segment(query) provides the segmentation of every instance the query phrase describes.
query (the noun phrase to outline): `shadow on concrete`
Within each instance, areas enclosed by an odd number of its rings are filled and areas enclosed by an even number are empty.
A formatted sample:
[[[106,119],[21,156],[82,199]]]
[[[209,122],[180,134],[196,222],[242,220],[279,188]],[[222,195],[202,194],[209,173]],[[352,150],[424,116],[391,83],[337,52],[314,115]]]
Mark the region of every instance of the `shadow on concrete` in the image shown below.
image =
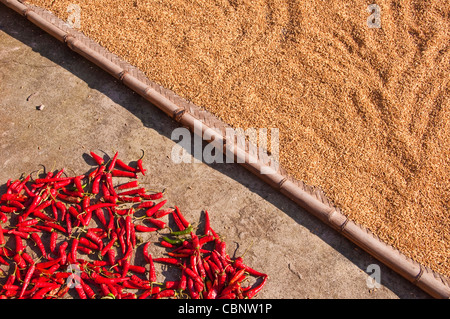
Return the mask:
[[[90,88],[98,91],[110,98],[114,102],[122,106],[142,121],[143,125],[154,130],[169,139],[174,129],[179,127],[178,123],[171,119],[167,115],[98,67],[72,51],[65,45],[58,41],[12,10],[0,4],[0,30],[28,46],[34,51],[70,72],[88,84]],[[369,264],[379,263],[377,260],[357,247],[343,236],[300,208],[292,201],[263,182],[238,164],[210,164],[209,166],[241,184],[288,215],[292,220],[306,228],[365,272]],[[401,298],[430,298],[427,294],[384,265],[380,265],[383,276],[381,283]],[[149,105],[143,109],[142,105]]]

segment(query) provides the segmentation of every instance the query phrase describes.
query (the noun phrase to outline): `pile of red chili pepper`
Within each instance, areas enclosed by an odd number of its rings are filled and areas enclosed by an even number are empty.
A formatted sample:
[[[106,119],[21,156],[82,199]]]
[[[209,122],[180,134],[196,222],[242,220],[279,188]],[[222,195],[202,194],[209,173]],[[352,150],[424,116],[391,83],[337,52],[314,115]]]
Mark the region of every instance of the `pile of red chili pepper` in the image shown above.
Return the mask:
[[[205,221],[204,229],[199,229],[187,221],[178,207],[164,208],[167,202],[163,192],[149,191],[139,184],[138,175],[147,173],[140,158],[133,164],[127,164],[118,158],[118,153],[107,160],[93,152],[89,152],[97,164],[89,173],[68,177],[64,170],[46,173],[39,178],[34,179],[29,175],[20,179],[7,181],[5,193],[0,196],[0,299],[54,299],[67,298],[98,299],[102,298],[119,299],[199,298],[207,299],[222,298],[253,298],[266,283],[267,275],[257,271],[244,264],[242,257],[232,258],[226,253],[226,244],[211,227],[208,211],[204,211]],[[165,247],[167,256],[154,258],[151,252],[151,241],[140,240],[138,233],[156,232],[160,236],[156,244]],[[178,273],[180,279],[158,282],[155,263],[167,264]],[[164,216],[172,218],[176,228],[169,228]],[[142,254],[144,262],[139,264],[137,254]]]

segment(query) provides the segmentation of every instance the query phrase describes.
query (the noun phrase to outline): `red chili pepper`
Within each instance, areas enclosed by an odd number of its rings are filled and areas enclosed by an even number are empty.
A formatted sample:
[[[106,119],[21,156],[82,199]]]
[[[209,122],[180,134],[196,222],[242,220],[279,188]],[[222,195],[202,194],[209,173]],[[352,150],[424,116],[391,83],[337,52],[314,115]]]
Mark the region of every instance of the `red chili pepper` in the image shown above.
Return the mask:
[[[168,248],[172,248],[176,247],[176,246],[172,244],[167,242],[167,241],[162,240],[161,242],[160,240],[160,244],[164,247]],[[155,231],[157,230],[155,227]]]
[[[132,255],[133,251],[133,247],[132,245],[128,245],[127,248],[127,249],[123,257],[122,258],[123,260],[128,259],[130,259]]]
[[[34,219],[30,219],[16,224],[16,227],[26,227],[36,225],[39,221],[40,220],[36,218]]]
[[[218,256],[218,253],[215,251],[213,251],[210,256],[211,256],[212,262],[216,265],[219,270],[219,272],[223,272],[224,270],[224,268],[221,261]]]
[[[187,289],[190,295],[191,299],[199,299],[199,294],[198,294],[194,285],[194,280],[190,277],[188,277],[187,280]]]
[[[109,236],[110,232],[114,230],[115,228],[114,222],[115,220],[113,212],[110,208],[107,208],[108,214],[109,215],[109,219],[108,224],[106,228]]]
[[[6,265],[9,266],[9,262],[7,262],[4,258],[0,256],[0,264]],[[2,275],[1,273],[0,275]]]
[[[114,188],[112,177],[113,176],[110,172],[106,172],[105,175],[106,184],[111,195],[112,196],[117,196],[117,195]]]
[[[20,193],[25,185],[29,180],[31,177],[32,176],[28,175],[23,180],[14,190],[16,193]]]
[[[8,217],[2,212],[0,212],[0,222],[2,223],[6,223],[8,221]]]
[[[55,174],[55,178],[60,178],[64,172],[64,169],[61,169],[61,170],[56,173],[58,174]]]
[[[132,219],[130,214],[129,214],[125,217],[125,221],[126,237],[126,241],[127,245],[130,245],[131,243],[131,229],[133,226]]]
[[[57,198],[63,200],[67,202],[74,203],[80,203],[82,199],[80,197],[70,196],[65,194],[59,193],[57,194]]]
[[[88,177],[89,181],[93,180],[97,174],[99,170],[100,166],[97,167],[88,174]]]
[[[61,299],[66,295],[70,288],[70,286],[66,285],[64,285],[58,292],[56,296],[59,299]]]
[[[3,230],[0,222],[0,247],[3,247],[6,243],[6,241],[4,237]]]
[[[79,244],[83,245],[91,249],[95,250],[99,250],[99,246],[91,241],[84,237],[80,237],[79,240]]]
[[[100,183],[102,176],[103,175],[99,174],[94,177],[94,179],[92,185],[91,193],[94,194],[98,194],[100,189]]]
[[[89,226],[90,222],[92,218],[92,212],[91,210],[87,210],[83,218],[83,216],[80,216],[80,220],[81,220],[83,225],[85,226]]]
[[[95,293],[93,289],[81,278],[79,278],[79,281],[87,297],[91,299],[95,299],[96,294]]]
[[[44,262],[37,263],[36,266],[37,269],[46,269],[60,262],[60,258],[58,258],[56,259]],[[60,249],[62,249],[61,247]]]
[[[118,283],[129,280],[131,278],[127,277],[111,278],[103,277],[100,275],[94,272],[92,274],[91,272],[91,277],[96,283],[101,284],[101,283],[106,284],[111,284]]]
[[[72,180],[68,179],[67,179],[65,180],[64,180],[54,183],[52,187],[54,188],[52,189],[57,189],[67,186],[72,183]]]
[[[199,244],[201,248],[204,244],[205,244],[209,242],[214,240],[215,239],[212,235],[208,235],[208,236],[201,237],[199,240]]]
[[[101,256],[104,256],[108,251],[114,244],[117,240],[117,234],[114,232],[112,232],[112,237],[109,243],[105,246],[104,247],[101,251]]]
[[[129,279],[131,278],[129,274],[131,264],[130,262],[130,258],[126,258],[119,261],[119,265],[123,268],[121,268],[121,272],[119,272],[120,275],[115,276],[118,278],[125,278]],[[129,281],[128,279],[127,281]]]
[[[76,176],[73,180],[74,183],[76,188],[77,188],[78,192],[83,193],[84,193],[83,185],[82,185],[81,181],[84,177],[84,175],[79,175],[81,176]]]
[[[164,194],[163,192],[157,192],[159,193],[149,194],[141,194],[140,196],[144,199],[150,200],[154,200],[162,198]]]
[[[172,214],[173,213],[173,209],[168,209],[164,210],[158,210],[154,215],[153,214],[154,218],[161,218],[169,214]]]
[[[39,249],[43,257],[48,259],[48,255],[46,251],[45,247],[42,241],[42,240],[37,233],[33,233],[32,232],[31,237]]]
[[[96,244],[98,245],[100,250],[104,249],[103,248],[103,243],[102,239],[95,234],[92,230],[92,227],[91,230],[90,228],[86,234],[86,238],[87,237],[91,240]]]
[[[30,238],[30,234],[29,233],[22,230],[23,228],[18,229],[20,230],[9,229],[11,230],[3,230],[2,233],[4,233],[12,235],[16,235],[24,239],[26,239]]]
[[[157,278],[156,271],[154,264],[153,259],[151,254],[149,254],[148,263],[149,261],[149,281],[152,282],[156,282]]]
[[[111,266],[115,265],[115,250],[111,249],[106,253],[108,254],[107,258],[108,256],[108,261]]]
[[[142,202],[138,205],[137,209],[144,208],[149,208],[154,206],[156,204],[152,201],[144,201],[146,202]]]
[[[160,229],[156,227],[149,227],[142,225],[136,225],[134,226],[136,231],[141,232],[152,232],[157,231]]]
[[[138,171],[134,168],[124,163],[122,160],[118,159],[117,158],[116,165],[119,167],[127,171],[134,172]]]
[[[201,278],[204,279],[205,279],[207,275],[206,272],[205,268],[204,268],[201,256],[199,254],[198,259],[197,266],[198,272]]]
[[[67,210],[67,209],[66,205],[63,202],[57,201],[56,200],[55,205],[60,211],[62,215],[63,216],[64,216]]]
[[[90,153],[91,155],[98,165],[103,165],[105,163],[104,159],[100,156],[91,151]]]
[[[147,218],[144,220],[148,221],[156,226],[160,229],[164,229],[166,227],[166,223],[160,220],[153,218],[149,217],[151,218]]]
[[[123,202],[130,203],[130,202],[135,203],[140,202],[142,201],[141,197],[137,196],[133,197],[125,196],[119,196],[117,197],[119,202]]]
[[[56,177],[39,178],[34,181],[36,183],[34,184],[50,183],[54,183],[64,181],[71,180],[71,178],[65,177],[60,177],[54,176]]]
[[[216,299],[217,295],[218,297],[219,289],[218,278],[215,278],[212,285],[209,289],[206,296],[206,299]]]
[[[93,211],[97,209],[109,207],[113,207],[117,206],[117,204],[104,202],[103,203],[99,203],[92,205],[89,206],[85,209],[88,210]]]
[[[152,295],[159,293],[161,290],[162,289],[158,286],[154,286],[153,288],[149,289],[148,289],[139,296],[138,299],[144,299]]]
[[[148,216],[146,217],[150,217],[154,214],[163,206],[167,203],[167,199],[165,199],[154,206],[148,209],[145,213]]]
[[[23,296],[25,292],[25,291],[29,284],[32,276],[36,268],[35,264],[32,264],[28,269],[23,282],[21,290],[18,298],[21,299]]]
[[[68,246],[68,242],[66,241],[60,245],[58,250],[59,262],[61,265],[65,265],[67,260],[66,250]]]
[[[136,173],[127,171],[117,170],[119,169],[115,169],[111,171],[112,176],[115,177],[124,177],[133,178],[137,178],[137,177]]]
[[[20,201],[14,200],[12,200],[8,202],[8,204],[19,209],[20,210],[25,209],[25,207]]]
[[[120,296],[119,293],[118,289],[115,287],[119,287],[112,283],[106,283],[107,286],[111,292],[111,294],[117,298]]]
[[[233,277],[231,279],[228,284],[229,285],[231,286],[232,285],[240,280],[242,276],[246,276],[244,275],[245,273],[245,268],[243,268],[241,269],[235,273]]]
[[[209,214],[207,210],[205,210],[205,223],[204,234],[208,236],[211,231],[210,219]]]
[[[176,205],[175,207],[175,212],[180,220],[186,228],[189,227],[190,223],[188,222],[180,211],[178,207]]]
[[[162,206],[166,204],[167,200],[164,200],[160,202],[146,211],[146,215],[149,217],[150,217],[158,211]]]
[[[109,164],[107,171],[112,171],[114,169],[118,156],[118,152],[116,152]]]
[[[31,299],[43,299],[46,294],[60,287],[60,285],[59,284],[51,283],[49,284],[51,285],[43,287],[32,296]],[[59,293],[58,296],[60,295]]]
[[[248,298],[249,299],[253,298],[256,294],[260,292],[262,288],[265,284],[267,281],[268,276],[264,276],[262,282],[260,283],[255,287],[251,289],[244,292],[244,296]]]
[[[26,263],[22,256],[20,255],[22,254],[15,254],[13,257],[13,259],[17,264],[20,269],[24,269],[26,267]]]
[[[143,188],[138,188],[121,192],[117,194],[118,196],[133,195],[138,195],[142,194],[146,192],[146,189],[142,187]]]
[[[24,247],[22,239],[19,235],[14,235],[15,239],[16,247],[15,245],[15,250],[16,254],[20,255],[23,252],[25,247]]]
[[[82,285],[81,284],[77,284],[76,286],[75,284],[75,288],[81,300],[82,299],[87,299],[87,297]]]
[[[258,277],[265,277],[268,275],[255,270],[251,268],[243,263],[242,257],[237,257],[233,263],[233,265],[234,267],[239,269],[243,268],[251,275]]]
[[[134,272],[141,274],[147,273],[145,272],[147,271],[146,268],[143,266],[135,265],[130,263],[129,268],[128,266],[129,271]]]
[[[181,258],[191,257],[190,256],[190,254],[186,253],[181,253],[169,252],[166,254],[172,257]]]
[[[154,298],[156,299],[165,298],[169,298],[175,296],[175,290],[171,289],[165,289],[156,294]]]
[[[64,233],[69,233],[70,235],[70,232],[64,228],[64,227],[59,224],[52,222],[45,222],[45,225],[57,230],[58,230]]]
[[[107,227],[108,224],[107,224],[103,209],[99,208],[98,208],[94,210],[94,212],[96,216],[104,227]]]
[[[160,258],[153,258],[153,261],[156,262],[165,263],[173,265],[180,265],[180,263],[179,259],[173,258],[166,258],[162,257]]]
[[[118,190],[122,190],[131,188],[138,187],[139,183],[139,181],[137,180],[133,180],[135,181],[131,181],[118,186],[117,188]]]
[[[184,271],[185,269],[186,275],[187,275],[193,279],[193,280],[198,282],[199,284],[203,285],[203,281],[202,280],[199,276],[199,275],[194,272],[193,270],[188,267],[184,267],[183,265]]]
[[[145,171],[146,171],[143,167],[143,163],[142,158],[138,160],[137,163],[139,171],[140,172],[145,176]]]
[[[21,255],[24,260],[30,265],[35,263],[33,259],[29,254],[24,251],[23,253],[22,251],[22,255]]]
[[[124,288],[137,289],[149,289],[151,286],[147,284],[143,281],[140,279],[139,279],[134,275],[133,274],[130,278],[130,280],[123,282],[122,285]]]
[[[18,197],[17,194],[6,193],[8,194],[4,194],[0,197],[0,201],[5,202],[7,202],[13,200],[17,200]]]
[[[179,287],[180,281],[178,280],[176,281],[167,281],[164,283],[164,287],[167,289],[177,289]]]
[[[56,231],[52,231],[51,233],[50,240],[50,245],[49,243],[50,248],[50,252],[55,253],[56,247],[56,242],[58,237],[58,233]]]
[[[36,195],[33,199],[33,200],[30,206],[28,206],[23,215],[24,219],[39,205],[42,199],[42,196],[38,195]]]
[[[34,216],[42,220],[47,221],[53,221],[54,219],[48,216],[41,211],[39,210],[35,210],[32,212],[33,216]]]
[[[215,277],[212,272],[209,264],[207,260],[203,259],[202,260],[203,267],[206,273],[206,274],[211,281],[214,281]]]
[[[18,211],[20,209],[16,207],[12,207],[3,205],[4,206],[0,206],[0,211],[4,212],[5,213],[14,213]]]
[[[65,216],[66,216],[65,218],[66,226],[65,233],[66,231],[69,236],[72,234],[72,226],[71,215],[68,210]]]
[[[70,257],[69,259],[71,263],[75,263],[77,259],[77,251],[79,242],[78,238],[73,238],[72,240],[72,244],[70,253],[69,257]]]
[[[126,245],[124,237],[126,231],[124,227],[123,227],[116,229],[116,230],[118,237],[122,253],[123,254],[125,254],[126,249]]]

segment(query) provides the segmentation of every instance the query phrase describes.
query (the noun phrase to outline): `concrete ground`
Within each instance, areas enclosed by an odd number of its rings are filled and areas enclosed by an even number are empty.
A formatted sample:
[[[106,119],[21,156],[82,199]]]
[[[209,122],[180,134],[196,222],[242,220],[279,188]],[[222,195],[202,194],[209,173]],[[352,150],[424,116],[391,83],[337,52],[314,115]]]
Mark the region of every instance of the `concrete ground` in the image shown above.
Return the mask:
[[[411,299],[429,298],[429,296],[300,208],[291,201],[236,164],[174,164],[170,157],[171,151],[176,142],[171,140],[172,131],[179,126],[155,107],[107,74],[66,47],[5,6],[0,5],[0,184],[4,185],[8,178],[18,178],[21,174],[40,169],[42,163],[48,169],[65,168],[69,173],[81,174],[89,170],[93,164],[86,155],[91,150],[103,150],[109,154],[118,151],[123,161],[132,161],[141,157],[141,148],[146,152],[144,163],[150,174],[144,179],[149,188],[159,190],[166,189],[166,198],[171,206],[177,205],[191,221],[198,221],[204,208],[209,211],[213,228],[227,239],[228,254],[239,256],[245,252],[244,260],[252,267],[269,275],[269,281],[257,298],[292,299],[316,298]],[[371,289],[367,286],[368,266],[377,263],[380,268],[381,288]],[[35,108],[40,105],[46,106],[41,110]]]

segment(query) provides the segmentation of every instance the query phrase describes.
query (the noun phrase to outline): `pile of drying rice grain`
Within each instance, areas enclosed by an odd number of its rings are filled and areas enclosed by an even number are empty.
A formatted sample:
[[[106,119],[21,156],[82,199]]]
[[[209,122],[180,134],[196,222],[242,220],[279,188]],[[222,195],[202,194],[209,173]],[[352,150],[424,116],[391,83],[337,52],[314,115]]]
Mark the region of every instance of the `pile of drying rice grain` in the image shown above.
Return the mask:
[[[392,245],[408,256],[442,274],[450,276],[450,105],[449,100],[450,44],[450,2],[437,0],[421,1],[379,0],[381,28],[369,28],[367,7],[373,1],[227,0],[95,0],[30,0],[26,2],[47,8],[65,21],[68,17],[67,6],[77,3],[81,9],[80,30],[105,47],[141,69],[152,80],[203,107],[236,128],[278,128],[280,132],[280,163],[295,177],[311,185],[319,186],[352,220],[365,226],[387,243]]]

